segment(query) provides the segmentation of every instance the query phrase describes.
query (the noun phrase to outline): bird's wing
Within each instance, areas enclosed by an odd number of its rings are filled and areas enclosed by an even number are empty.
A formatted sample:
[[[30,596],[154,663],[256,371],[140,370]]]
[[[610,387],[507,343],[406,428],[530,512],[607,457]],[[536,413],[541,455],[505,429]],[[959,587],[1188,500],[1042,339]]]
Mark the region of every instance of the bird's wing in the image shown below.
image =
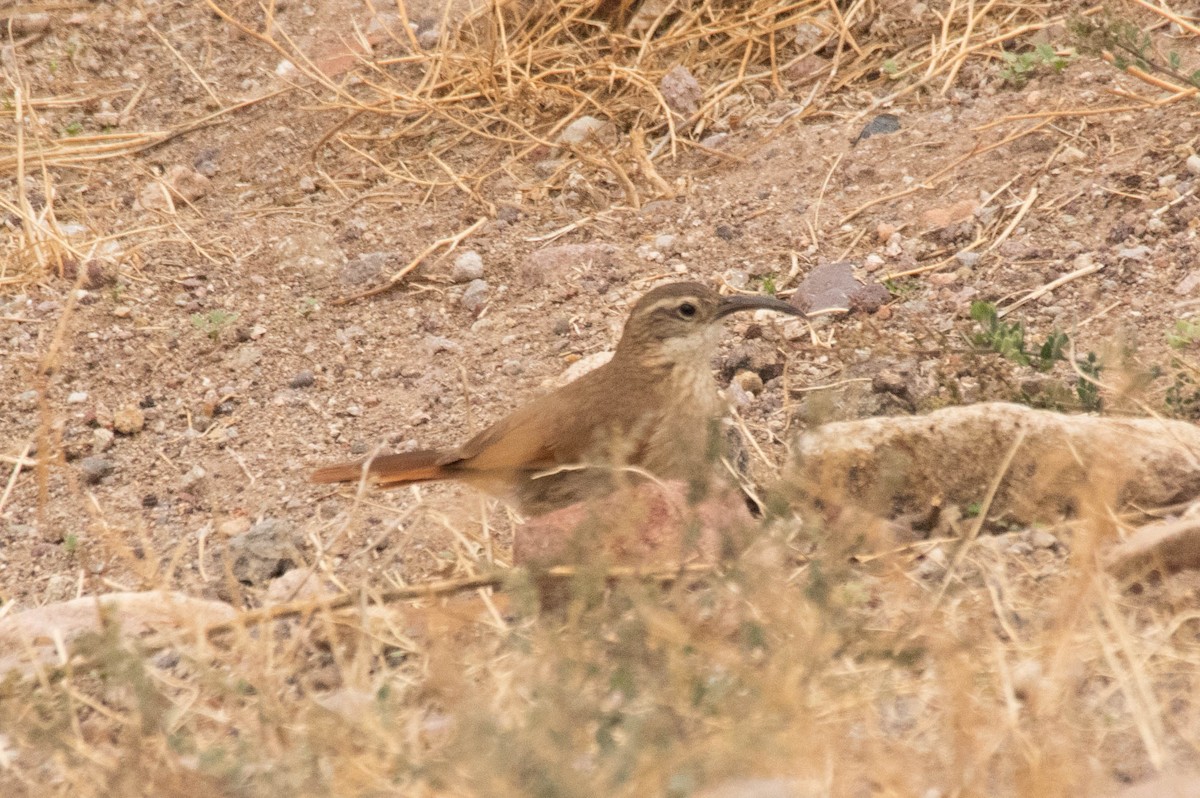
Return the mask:
[[[477,471],[539,470],[567,463],[570,459],[561,459],[566,453],[556,439],[553,414],[548,412],[546,396],[524,406],[466,442],[455,452],[447,457],[446,465],[459,469]]]
[[[531,401],[462,445],[445,465],[467,470],[538,470],[577,464],[596,454],[593,450],[599,428],[620,427],[618,417],[624,412],[619,403],[597,401],[595,397],[606,392],[593,390],[590,384],[601,377],[599,369],[552,393]]]

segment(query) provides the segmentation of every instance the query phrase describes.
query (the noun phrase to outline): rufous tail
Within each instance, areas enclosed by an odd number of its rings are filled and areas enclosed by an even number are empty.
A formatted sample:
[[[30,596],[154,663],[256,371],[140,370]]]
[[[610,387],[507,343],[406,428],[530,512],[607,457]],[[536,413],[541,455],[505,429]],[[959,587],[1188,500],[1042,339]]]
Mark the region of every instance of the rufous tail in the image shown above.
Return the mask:
[[[444,453],[432,450],[380,455],[370,459],[336,464],[316,469],[310,476],[310,481],[319,483],[356,482],[363,478],[365,465],[368,482],[384,487],[396,487],[414,483],[453,478],[453,470],[439,463],[444,459]]]

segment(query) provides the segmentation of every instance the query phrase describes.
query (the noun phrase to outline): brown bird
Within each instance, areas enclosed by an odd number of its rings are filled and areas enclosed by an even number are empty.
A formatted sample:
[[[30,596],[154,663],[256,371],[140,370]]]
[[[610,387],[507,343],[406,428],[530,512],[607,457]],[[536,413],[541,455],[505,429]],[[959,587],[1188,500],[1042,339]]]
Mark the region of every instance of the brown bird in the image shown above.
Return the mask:
[[[725,444],[719,423],[727,410],[709,365],[720,333],[719,320],[734,312],[764,309],[800,316],[804,313],[786,301],[764,296],[724,296],[697,282],[683,282],[660,286],[648,292],[633,307],[612,360],[558,390],[531,401],[455,449],[388,454],[317,469],[310,478],[317,483],[367,481],[387,488],[429,481],[454,479],[512,500],[525,514],[536,515],[612,491],[620,474],[629,474],[632,466],[663,479],[705,480]]]

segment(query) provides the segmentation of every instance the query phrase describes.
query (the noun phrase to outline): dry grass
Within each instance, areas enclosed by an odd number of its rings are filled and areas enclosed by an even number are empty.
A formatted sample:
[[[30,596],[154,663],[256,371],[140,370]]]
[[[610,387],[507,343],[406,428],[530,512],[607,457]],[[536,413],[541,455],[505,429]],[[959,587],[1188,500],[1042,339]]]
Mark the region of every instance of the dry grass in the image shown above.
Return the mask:
[[[0,210],[20,221],[19,234],[5,238],[6,243],[0,249],[0,286],[22,283],[51,272],[62,276],[67,262],[80,263],[77,253],[73,253],[68,238],[59,225],[55,212],[55,189],[44,164],[37,160],[30,164],[26,150],[31,126],[35,136],[39,129],[35,110],[28,105],[28,95],[24,86],[10,78],[8,83],[13,99],[12,103],[14,140],[12,144],[12,153],[0,169],[13,174],[14,191],[12,197],[0,197]]]
[[[401,3],[400,25],[378,44],[379,56],[362,64],[349,79],[327,76],[323,66],[297,50],[269,13],[239,20],[234,10],[211,6],[248,34],[266,42],[290,59],[310,82],[320,106],[344,111],[345,119],[329,131],[322,144],[365,160],[374,174],[419,188],[425,200],[443,190],[461,191],[486,210],[494,213],[493,188],[501,177],[533,199],[571,191],[595,198],[614,191],[629,208],[685,190],[686,156],[694,153],[738,162],[740,155],[702,144],[709,133],[770,129],[776,136],[782,123],[816,113],[851,114],[847,104],[861,105],[864,90],[883,94],[857,114],[927,91],[948,92],[966,61],[999,58],[1001,46],[1064,19],[1043,5],[951,2],[937,31],[918,31],[893,4],[867,0],[839,4],[831,0],[712,2],[694,4],[573,0],[569,2],[492,3],[470,10],[446,8],[438,46],[424,51],[415,41]],[[597,143],[562,145],[558,137],[568,125],[586,115],[612,124]],[[664,74],[681,65],[696,78],[701,95],[681,104],[663,83]],[[358,178],[329,167],[351,189]],[[347,52],[363,52],[366,43],[346,43]],[[322,145],[313,155],[323,161],[328,148]]]
[[[804,795],[1093,795],[1115,777],[1136,778],[1190,756],[1200,720],[1193,699],[1200,687],[1195,614],[1178,588],[1155,589],[1152,601],[1122,595],[1095,570],[1095,541],[1109,533],[1107,516],[1075,523],[1065,550],[1028,549],[1029,534],[979,539],[965,554],[939,603],[942,570],[919,565],[937,542],[924,542],[854,561],[864,530],[861,522],[826,525],[787,517],[766,525],[750,551],[716,571],[664,584],[624,578],[606,582],[601,568],[570,577],[570,600],[556,609],[537,611],[535,583],[520,571],[506,577],[500,615],[470,597],[427,600],[423,609],[362,598],[341,609],[318,609],[289,620],[248,619],[202,643],[181,637],[142,645],[121,639],[116,627],[81,644],[68,667],[46,668],[24,683],[9,677],[0,703],[7,795],[19,788],[75,795],[382,795],[689,795],[734,776],[797,779]]]
[[[934,541],[877,554],[863,547],[868,521],[802,521],[790,513],[764,526],[754,548],[717,571],[670,584],[581,574],[565,607],[539,612],[529,576],[516,572],[498,589],[479,586],[474,599],[427,599],[420,610],[365,595],[356,606],[234,628],[208,641],[130,642],[111,629],[80,646],[70,661],[0,686],[0,781],[7,795],[267,795],[688,796],[732,776],[795,778],[806,795],[1076,796],[1193,760],[1200,740],[1200,657],[1193,589],[1185,580],[1154,586],[1145,595],[1123,594],[1097,572],[1095,547],[1113,534],[1110,511],[1097,500],[1056,549],[1028,549],[1029,531],[976,538],[943,585],[943,571],[922,564]],[[886,103],[949,90],[968,62],[996,58],[1002,45],[1058,20],[1046,4],[949,1],[939,30],[912,32],[884,1],[664,5],[637,28],[633,5],[574,1],[486,7],[444,24],[443,46],[424,51],[402,34],[379,48],[401,52],[359,66],[352,81],[329,78],[269,25],[270,12],[226,13],[298,64],[318,105],[345,112],[315,157],[336,166],[347,152],[371,174],[420,187],[423,199],[454,190],[490,211],[496,180],[542,198],[593,183],[631,207],[686,189],[687,154],[712,154],[700,142],[709,132],[777,127],[806,113],[862,115]],[[0,205],[21,224],[0,255],[0,284],[30,282],[95,256],[58,227],[48,165],[79,165],[147,144],[144,138],[64,144],[36,126],[17,84],[14,143],[0,164],[14,172],[16,191]],[[615,147],[579,146],[547,175],[538,171],[564,127],[583,114],[613,122]],[[658,86],[676,64],[687,66],[704,89],[695,112],[673,113]],[[781,114],[774,106],[793,67],[816,54],[824,64]],[[98,540],[135,573],[143,567],[113,533]],[[356,185],[347,167],[333,176],[348,191]],[[996,237],[1021,219],[996,221]]]

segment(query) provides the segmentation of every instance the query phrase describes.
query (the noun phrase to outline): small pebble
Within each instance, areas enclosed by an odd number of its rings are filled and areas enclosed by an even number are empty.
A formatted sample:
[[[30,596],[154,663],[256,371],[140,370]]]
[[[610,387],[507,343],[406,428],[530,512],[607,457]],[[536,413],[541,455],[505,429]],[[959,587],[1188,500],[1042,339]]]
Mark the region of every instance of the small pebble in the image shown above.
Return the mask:
[[[926,579],[930,579],[941,576],[944,572],[946,568],[946,556],[944,552],[939,546],[928,551],[915,568],[914,572],[919,578]]]
[[[190,491],[201,483],[208,474],[203,467],[197,465],[192,468],[179,479],[178,486],[181,491]]]
[[[392,260],[392,256],[388,253],[382,252],[373,252],[359,255],[344,265],[338,274],[338,278],[341,283],[348,286],[369,284],[381,278],[387,271]]]
[[[1081,150],[1072,146],[1068,146],[1062,150],[1058,157],[1060,161],[1066,163],[1080,163],[1086,160],[1088,156]]]
[[[126,435],[132,435],[143,430],[145,423],[144,413],[135,406],[129,405],[113,413],[113,427],[116,432]]]
[[[6,530],[10,539],[15,539],[32,538],[37,532],[37,528],[32,525],[24,524],[12,524]],[[49,541],[53,543],[58,541]]]
[[[107,450],[111,446],[115,436],[113,432],[105,428],[101,427],[93,430],[93,436],[92,449],[93,453],[98,454],[102,453]]]
[[[428,335],[423,340],[423,346],[429,354],[436,354],[441,352],[458,353],[462,351],[461,345],[451,339],[440,336]]]
[[[95,484],[105,477],[113,473],[115,467],[114,462],[105,458],[92,456],[81,459],[80,463],[81,469],[86,482],[89,484]]]
[[[81,404],[87,401],[88,397],[88,392],[78,391],[69,394],[66,400],[68,404]]]
[[[217,150],[209,148],[201,151],[193,160],[193,166],[198,172],[206,177],[211,178],[215,176],[219,169],[217,162],[218,154]]]
[[[683,116],[688,116],[695,114],[703,97],[703,88],[692,73],[692,72],[680,64],[673,67],[663,75],[659,83],[659,92],[671,110]]]
[[[440,34],[437,28],[433,27],[422,31],[417,35],[418,43],[422,48],[428,50],[436,47],[440,39]]]
[[[730,270],[725,273],[724,278],[725,282],[734,289],[745,289],[749,284],[750,276],[745,270]]]
[[[6,20],[11,26],[14,35],[28,35],[45,31],[49,28],[52,20],[51,15],[46,13],[27,13],[19,15],[15,15]]]
[[[1015,696],[1019,699],[1025,700],[1035,695],[1035,691],[1041,686],[1043,675],[1043,668],[1038,661],[1030,659],[1024,659],[1017,662],[1012,668],[1010,677]]]
[[[1151,251],[1149,247],[1145,245],[1141,245],[1133,247],[1120,249],[1117,254],[1119,258],[1134,260],[1143,260],[1149,255]]]
[[[454,260],[450,274],[451,280],[456,283],[469,283],[483,278],[484,272],[483,260],[478,252],[471,250],[462,253]]]
[[[315,382],[315,376],[313,372],[309,370],[303,370],[295,375],[289,382],[289,387],[294,388],[306,388],[312,386]]]
[[[267,517],[243,533],[229,538],[226,544],[226,555],[229,559],[231,574],[241,583],[260,586],[292,569],[300,559],[297,552],[302,540],[288,522]]]
[[[1028,542],[1017,540],[1012,543],[1008,549],[1009,554],[1020,557],[1028,557],[1032,552],[1032,548]]]
[[[735,379],[730,384],[726,391],[727,398],[731,405],[737,408],[742,408],[748,406],[753,403],[753,397],[740,386]]]
[[[909,392],[908,385],[903,375],[891,369],[883,369],[875,374],[872,380],[872,392],[890,394],[903,397]]]
[[[981,257],[979,253],[971,251],[961,251],[956,253],[955,257],[964,267],[972,268],[977,265]]]
[[[734,382],[738,384],[740,388],[748,394],[755,395],[762,391],[764,384],[762,378],[757,372],[750,370],[742,370],[737,373],[734,378]]]
[[[233,516],[220,521],[215,525],[214,532],[221,538],[231,538],[245,533],[249,531],[252,525],[250,518],[243,516]]]
[[[481,279],[477,279],[470,282],[460,299],[460,305],[469,312],[476,313],[486,304],[489,287],[487,282]]]
[[[557,143],[565,145],[580,145],[590,141],[602,141],[607,137],[615,135],[615,127],[612,123],[588,115],[584,115],[574,120],[564,128],[557,138]]]
[[[1187,171],[1194,175],[1200,175],[1200,155],[1192,154],[1186,160],[1186,167]]]
[[[1044,529],[1034,529],[1030,538],[1030,542],[1035,548],[1044,549],[1052,549],[1057,547],[1059,542],[1056,536]]]

